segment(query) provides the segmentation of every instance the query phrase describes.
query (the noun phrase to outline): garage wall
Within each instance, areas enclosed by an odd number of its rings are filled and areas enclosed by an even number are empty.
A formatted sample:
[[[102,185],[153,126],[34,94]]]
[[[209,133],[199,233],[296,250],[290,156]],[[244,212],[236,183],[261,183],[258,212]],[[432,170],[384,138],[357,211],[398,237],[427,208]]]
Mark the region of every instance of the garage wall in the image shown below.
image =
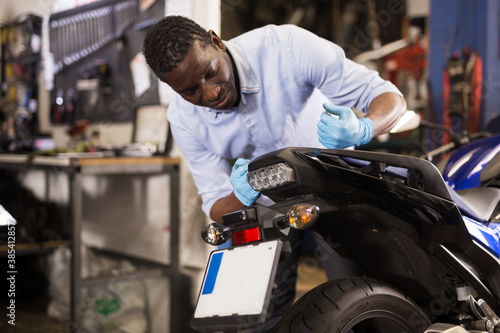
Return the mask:
[[[498,23],[498,18],[500,14],[500,3],[496,0],[432,0],[430,9],[429,32],[430,43],[429,62],[429,83],[431,95],[431,119],[441,123],[443,119],[443,73],[448,59],[456,51],[462,51],[467,45],[472,50],[476,50],[483,61],[482,90],[481,107],[479,129],[483,130],[490,120],[500,115],[500,111],[498,107],[500,100],[500,95],[498,91],[500,87],[500,52],[499,48],[500,30]]]

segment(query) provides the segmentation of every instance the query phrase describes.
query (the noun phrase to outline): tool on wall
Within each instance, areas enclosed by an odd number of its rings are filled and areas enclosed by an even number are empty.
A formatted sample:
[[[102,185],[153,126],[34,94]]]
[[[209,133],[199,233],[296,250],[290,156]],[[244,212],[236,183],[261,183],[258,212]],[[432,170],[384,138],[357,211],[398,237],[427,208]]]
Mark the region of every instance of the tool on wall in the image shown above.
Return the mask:
[[[448,62],[443,75],[443,124],[451,128],[455,131],[467,131],[473,133],[479,131],[479,120],[481,104],[482,84],[482,59],[475,50],[471,52],[469,48],[464,48],[463,52],[455,52]],[[449,142],[449,137],[445,136],[442,143]]]
[[[51,50],[54,56],[54,70],[56,74],[65,67],[74,63],[96,51],[112,39],[114,35],[112,28],[112,10],[111,5],[84,13],[75,14],[71,16],[52,20],[50,24]]]
[[[137,17],[137,0],[112,1],[108,1],[108,4],[101,7],[95,8],[80,12],[75,11],[63,16],[55,14],[50,20],[50,43],[51,51],[54,56],[54,72],[58,73],[65,67],[73,64],[95,52],[114,39],[122,36],[124,30],[134,22]]]
[[[50,52],[53,58],[53,87],[51,95],[51,121],[58,123],[71,123],[80,119],[85,118],[91,121],[101,118],[105,103],[109,104],[112,99],[109,89],[110,66],[106,64],[111,61],[115,65],[119,64],[119,57],[116,56],[126,39],[126,30],[136,22],[139,15],[139,0],[101,0],[65,11],[52,14],[49,19]],[[98,68],[100,72],[95,75],[88,74]],[[95,65],[102,62],[107,63],[103,66]],[[89,84],[93,80],[98,84]]]
[[[1,27],[2,44],[1,81],[0,117],[1,125],[0,135],[10,137],[11,141],[7,147],[8,152],[18,152],[31,151],[33,147],[32,136],[38,134],[38,125],[37,116],[38,106],[37,102],[38,90],[37,72],[40,62],[42,17],[30,14],[17,17]]]

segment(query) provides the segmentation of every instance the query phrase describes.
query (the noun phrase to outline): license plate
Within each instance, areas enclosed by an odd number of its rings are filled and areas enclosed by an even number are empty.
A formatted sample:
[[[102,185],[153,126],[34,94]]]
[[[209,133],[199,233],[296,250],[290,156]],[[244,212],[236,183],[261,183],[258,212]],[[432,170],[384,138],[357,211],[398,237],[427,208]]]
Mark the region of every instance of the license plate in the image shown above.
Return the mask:
[[[279,240],[272,241],[214,251],[211,253],[193,317],[191,321],[191,326],[199,331],[208,331],[258,326],[264,322],[266,315],[282,244]]]

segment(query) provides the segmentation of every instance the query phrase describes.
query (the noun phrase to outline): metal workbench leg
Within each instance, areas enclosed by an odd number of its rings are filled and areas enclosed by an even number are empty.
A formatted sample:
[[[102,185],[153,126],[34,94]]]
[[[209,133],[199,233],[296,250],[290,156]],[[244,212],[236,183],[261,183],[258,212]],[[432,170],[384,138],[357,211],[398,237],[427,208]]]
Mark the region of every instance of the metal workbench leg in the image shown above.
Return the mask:
[[[71,236],[71,276],[70,289],[71,321],[67,331],[72,332],[83,332],[81,313],[83,311],[81,295],[82,295],[81,284],[81,235],[82,213],[82,194],[81,179],[82,175],[78,171],[69,173],[69,194],[70,198],[69,203],[70,210]]]
[[[180,332],[181,326],[181,281],[181,276],[179,258],[180,236],[180,207],[179,203],[180,199],[180,194],[179,177],[180,170],[179,166],[173,166],[172,172],[170,172],[170,208],[171,254],[170,297],[170,333]]]

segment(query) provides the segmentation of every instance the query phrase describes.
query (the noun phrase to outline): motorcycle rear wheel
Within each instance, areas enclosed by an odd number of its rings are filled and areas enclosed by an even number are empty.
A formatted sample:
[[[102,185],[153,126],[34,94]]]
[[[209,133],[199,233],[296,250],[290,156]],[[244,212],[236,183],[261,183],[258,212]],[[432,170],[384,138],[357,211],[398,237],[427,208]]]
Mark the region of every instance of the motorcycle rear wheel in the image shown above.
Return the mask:
[[[431,324],[428,318],[416,304],[400,292],[389,286],[374,279],[360,278],[351,278],[326,282],[310,291],[297,301],[281,320],[277,327],[276,332],[281,333],[375,333],[422,333]]]

